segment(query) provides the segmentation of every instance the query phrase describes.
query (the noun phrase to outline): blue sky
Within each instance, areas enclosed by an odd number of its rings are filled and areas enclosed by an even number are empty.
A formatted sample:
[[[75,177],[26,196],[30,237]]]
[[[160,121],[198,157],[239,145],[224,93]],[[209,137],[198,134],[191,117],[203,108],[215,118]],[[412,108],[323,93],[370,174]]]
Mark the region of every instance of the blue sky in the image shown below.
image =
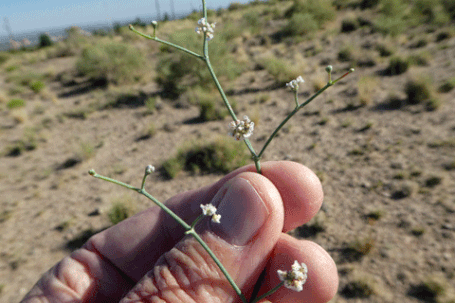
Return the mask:
[[[8,34],[4,27],[4,18],[6,17],[14,34],[36,31],[44,31],[51,28],[68,27],[74,25],[82,25],[98,23],[101,24],[109,24],[109,20],[113,22],[136,18],[138,16],[152,16],[156,14],[155,3],[156,0],[97,0],[93,1],[83,0],[69,0],[65,1],[59,0],[0,0],[0,15],[2,26],[0,29],[0,36],[4,36]],[[202,5],[200,0],[173,0],[176,15],[183,13],[191,12],[194,9],[200,10]],[[246,3],[249,0],[206,0],[208,8],[213,8],[226,7],[232,2]],[[159,4],[162,17],[166,11],[171,16],[171,0],[157,0]]]

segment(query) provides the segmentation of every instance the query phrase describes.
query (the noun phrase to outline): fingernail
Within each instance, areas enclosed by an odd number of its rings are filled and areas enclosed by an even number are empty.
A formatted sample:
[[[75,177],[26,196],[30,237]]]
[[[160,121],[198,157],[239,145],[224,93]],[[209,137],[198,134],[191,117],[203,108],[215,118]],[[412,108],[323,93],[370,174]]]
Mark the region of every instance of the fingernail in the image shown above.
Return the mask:
[[[219,191],[213,199],[212,204],[217,207],[217,211],[221,216],[221,224],[210,222],[212,231],[229,243],[235,245],[243,246],[249,242],[263,225],[269,215],[269,212],[261,197],[249,181],[243,178],[235,178],[223,187]]]

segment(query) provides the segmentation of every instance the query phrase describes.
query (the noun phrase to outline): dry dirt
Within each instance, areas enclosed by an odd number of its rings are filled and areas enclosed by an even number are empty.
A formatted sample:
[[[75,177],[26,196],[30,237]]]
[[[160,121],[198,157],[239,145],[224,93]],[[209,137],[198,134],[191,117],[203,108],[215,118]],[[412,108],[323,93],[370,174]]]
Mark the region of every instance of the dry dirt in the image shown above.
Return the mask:
[[[318,243],[330,253],[338,265],[340,277],[340,290],[332,302],[432,302],[433,298],[425,293],[422,283],[433,277],[439,278],[447,293],[455,291],[455,169],[450,166],[455,160],[455,91],[437,94],[442,103],[437,110],[427,111],[423,105],[406,105],[398,109],[387,108],[387,99],[390,93],[396,93],[405,100],[403,89],[410,73],[430,76],[436,88],[443,80],[455,75],[455,37],[435,44],[435,33],[429,33],[429,43],[421,49],[432,54],[427,66],[414,66],[402,76],[383,76],[389,60],[376,57],[376,66],[358,67],[355,72],[328,90],[294,117],[272,144],[263,160],[291,160],[307,165],[321,178],[325,194],[323,207],[316,220],[292,232],[297,237],[306,237]],[[87,172],[93,167],[97,172],[139,186],[145,165],[152,164],[159,166],[187,141],[226,134],[228,120],[199,123],[191,122],[200,115],[197,106],[177,108],[164,99],[153,114],[146,114],[145,106],[112,108],[89,113],[85,119],[72,118],[61,114],[86,106],[98,98],[106,98],[103,89],[83,91],[84,82],[68,87],[55,80],[48,83],[49,90],[56,98],[45,98],[31,94],[27,95],[26,119],[17,119],[18,112],[1,107],[0,116],[0,147],[4,150],[22,138],[27,128],[36,127],[37,147],[18,156],[3,155],[0,159],[0,302],[18,302],[46,270],[70,252],[75,240],[86,230],[96,231],[110,225],[107,214],[112,204],[120,199],[129,200],[139,210],[152,206],[151,202],[112,184],[92,179]],[[245,72],[232,86],[239,115],[248,114],[258,122],[251,143],[259,150],[265,138],[293,107],[293,94],[286,87],[274,88],[273,79],[265,70]],[[335,76],[342,74],[351,65],[337,60],[337,52],[347,41],[365,53],[374,53],[373,45],[383,38],[378,34],[370,34],[359,30],[350,34],[339,34],[321,42],[323,50],[315,56],[303,59],[306,67],[301,73],[307,83],[301,85],[300,100],[304,99],[314,92],[313,84],[325,78],[324,68],[328,63],[333,65]],[[172,180],[166,180],[156,173],[149,180],[150,192],[163,201],[176,193],[209,184],[222,175],[191,175],[184,173]],[[75,58],[67,57],[31,63],[30,67],[43,71],[52,66],[56,74],[72,74]],[[288,49],[283,45],[249,46],[247,54],[268,50],[285,55],[289,52],[302,54],[315,43],[305,41]],[[372,76],[378,80],[372,88],[371,101],[365,106],[359,106],[358,81],[364,76]],[[350,298],[358,281],[365,281],[374,292],[371,296]],[[396,46],[405,53],[411,52],[412,39],[396,40]],[[152,122],[158,131],[150,139],[138,140]],[[152,82],[140,88],[148,95],[159,93],[157,85]],[[7,88],[6,73],[0,73],[0,89]],[[271,96],[263,103],[257,102],[261,95]]]

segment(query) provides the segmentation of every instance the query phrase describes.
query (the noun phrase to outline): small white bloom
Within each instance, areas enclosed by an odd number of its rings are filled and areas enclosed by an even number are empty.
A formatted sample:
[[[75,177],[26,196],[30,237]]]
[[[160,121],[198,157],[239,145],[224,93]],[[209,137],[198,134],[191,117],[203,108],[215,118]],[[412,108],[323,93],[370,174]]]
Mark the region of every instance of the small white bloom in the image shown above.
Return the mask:
[[[284,285],[285,287],[299,292],[303,290],[303,284],[306,283],[308,270],[306,264],[295,261],[293,265],[291,266],[292,270],[288,271],[277,270],[277,273],[281,281],[284,281]]]
[[[217,211],[216,207],[211,204],[204,204],[206,205],[201,204],[200,206],[202,210],[203,214],[203,215],[212,217],[212,222],[219,223],[220,223],[220,221],[221,215],[217,214],[216,211]]]
[[[145,173],[148,175],[155,171],[155,167],[152,165],[148,165],[145,170]]]
[[[286,83],[286,86],[291,88],[291,89],[295,91],[298,90],[299,86],[299,83],[304,83],[304,79],[300,76],[299,76],[294,80],[293,80],[288,83]]]
[[[233,136],[236,140],[241,140],[249,137],[253,134],[254,128],[254,122],[251,121],[248,117],[249,116],[244,116],[244,118],[242,121],[238,120],[230,122],[229,126],[230,130],[229,135]]]
[[[199,34],[204,33],[207,39],[208,40],[209,40],[213,39],[214,35],[213,35],[216,22],[212,23],[208,23],[205,18],[202,18],[198,20],[198,25],[201,25],[195,29],[196,33]]]

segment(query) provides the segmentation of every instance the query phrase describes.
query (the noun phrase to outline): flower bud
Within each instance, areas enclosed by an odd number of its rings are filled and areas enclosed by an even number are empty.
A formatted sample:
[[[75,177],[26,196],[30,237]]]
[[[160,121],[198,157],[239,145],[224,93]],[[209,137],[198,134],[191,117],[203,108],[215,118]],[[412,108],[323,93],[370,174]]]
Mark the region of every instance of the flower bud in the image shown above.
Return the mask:
[[[330,65],[328,65],[325,69],[327,73],[331,73],[333,69],[334,68]]]
[[[155,171],[155,167],[151,165],[148,165],[145,170],[145,174],[148,175]]]

